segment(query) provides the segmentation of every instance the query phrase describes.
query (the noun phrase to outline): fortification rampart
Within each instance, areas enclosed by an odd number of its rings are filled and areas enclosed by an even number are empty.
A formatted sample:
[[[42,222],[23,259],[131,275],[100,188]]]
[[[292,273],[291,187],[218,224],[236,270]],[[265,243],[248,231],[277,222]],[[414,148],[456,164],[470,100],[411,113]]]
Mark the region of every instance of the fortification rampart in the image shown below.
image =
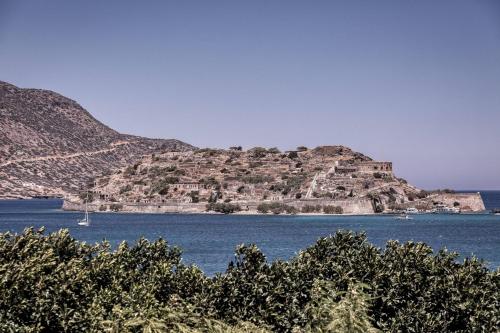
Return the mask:
[[[143,213],[202,213],[206,211],[206,203],[191,203],[170,201],[163,203],[131,203],[123,202],[119,203],[113,202],[94,202],[88,204],[88,210],[96,212],[101,211],[111,211],[116,207],[120,212]],[[282,203],[293,206],[300,211],[304,205],[319,205],[323,206],[332,205],[342,207],[344,214],[374,214],[371,200],[367,198],[355,198],[357,199],[343,200],[315,199],[304,199],[296,200],[290,199],[278,201]],[[235,201],[231,203],[240,205],[241,209],[250,213],[257,212],[257,207],[264,202],[270,203],[274,201]],[[63,203],[63,210],[74,211],[84,211],[86,206],[82,203],[66,200]]]
[[[359,172],[371,172],[369,173],[379,172],[392,173],[392,162],[367,161],[363,161],[358,163],[357,166]]]
[[[485,209],[484,203],[481,196],[479,192],[474,193],[445,193],[436,195],[433,199],[433,201],[443,202],[442,203],[448,206],[454,206],[457,201],[461,210],[467,212],[467,211],[476,212],[484,211]]]

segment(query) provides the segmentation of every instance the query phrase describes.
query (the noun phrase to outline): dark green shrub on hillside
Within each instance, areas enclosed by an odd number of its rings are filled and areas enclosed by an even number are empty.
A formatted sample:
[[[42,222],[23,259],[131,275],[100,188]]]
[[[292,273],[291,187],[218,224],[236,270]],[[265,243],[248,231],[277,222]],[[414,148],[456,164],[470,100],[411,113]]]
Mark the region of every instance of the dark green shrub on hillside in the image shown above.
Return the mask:
[[[183,169],[178,169],[176,170],[172,173],[176,176],[182,176],[186,175],[186,171]]]
[[[123,209],[123,204],[111,204],[109,207],[110,210],[115,212],[120,211]]]
[[[24,233],[17,235],[6,233],[0,234],[0,332],[297,332],[441,332],[497,332],[500,318],[500,270],[489,271],[479,259],[471,258],[458,263],[456,254],[442,250],[435,253],[426,244],[410,242],[403,244],[390,240],[383,251],[368,243],[365,235],[343,231],[319,240],[290,260],[268,263],[263,253],[254,245],[239,246],[225,273],[208,278],[198,268],[182,264],[180,249],[170,246],[162,239],[152,242],[142,239],[133,245],[122,244],[112,252],[108,243],[92,245],[76,241],[65,230],[45,235],[43,230],[26,229]]]
[[[131,176],[136,174],[136,168],[135,170],[133,166],[128,166],[123,172],[124,179],[125,178],[129,178]]]
[[[80,200],[85,203],[85,202],[89,202],[89,203],[94,201],[94,193],[90,192],[81,192],[79,195]]]
[[[227,202],[219,203],[215,202],[211,202],[206,205],[206,210],[209,211],[213,211],[228,214],[236,212],[241,211],[241,207],[237,204],[225,203]]]
[[[198,203],[200,201],[199,196],[199,191],[191,191],[189,195],[191,198],[191,202],[194,203]]]
[[[425,198],[430,194],[426,191],[424,190],[419,191],[416,195],[417,197],[417,198],[421,199]]]
[[[279,154],[282,152],[276,147],[271,147],[273,148],[269,148],[267,151],[268,153],[275,154]]]
[[[317,213],[321,212],[322,208],[321,205],[306,205],[302,207],[301,212],[304,213]]]
[[[260,213],[267,214],[269,211],[269,204],[266,203],[262,203],[257,206],[257,211]]]
[[[122,194],[123,194],[132,190],[132,186],[129,184],[127,184],[127,185],[121,188],[120,189],[119,193]]]
[[[338,206],[328,205],[324,206],[323,207],[323,212],[326,214],[342,214],[343,212],[343,211],[342,207]]]
[[[244,182],[248,184],[260,184],[268,182],[272,182],[274,179],[272,176],[268,175],[247,175],[249,176],[244,176],[240,179]]]
[[[205,185],[211,188],[216,190],[220,190],[221,186],[220,182],[215,178],[213,177],[207,177],[200,179],[200,183]]]
[[[266,202],[262,203],[257,206],[257,210],[258,212],[266,214],[266,213],[270,212],[274,214],[280,214],[284,213],[291,214],[296,214],[298,211],[295,207],[278,202],[264,203]]]
[[[267,151],[265,148],[261,147],[255,147],[249,150],[248,149],[248,154],[249,153],[251,157],[256,158],[262,158],[266,156],[267,152]]]
[[[175,184],[179,182],[179,178],[175,176],[169,176],[164,178],[164,182],[167,184]]]

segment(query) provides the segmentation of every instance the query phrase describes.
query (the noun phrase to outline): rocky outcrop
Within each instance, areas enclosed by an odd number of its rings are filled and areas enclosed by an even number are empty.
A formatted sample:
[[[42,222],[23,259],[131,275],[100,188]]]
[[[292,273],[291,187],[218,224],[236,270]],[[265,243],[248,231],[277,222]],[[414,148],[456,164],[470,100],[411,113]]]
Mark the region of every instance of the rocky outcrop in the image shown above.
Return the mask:
[[[164,151],[186,151],[195,148],[178,140],[151,139],[119,133],[98,121],[76,102],[52,91],[33,89],[22,89],[10,84],[0,81],[0,198],[17,197],[29,197],[41,195],[53,196],[77,193],[96,177],[110,173],[140,159],[144,155]]]
[[[433,201],[439,202],[451,207],[457,206],[463,212],[475,212],[484,211],[485,209],[484,203],[481,196],[479,192],[475,193],[444,193],[440,194],[433,198]]]

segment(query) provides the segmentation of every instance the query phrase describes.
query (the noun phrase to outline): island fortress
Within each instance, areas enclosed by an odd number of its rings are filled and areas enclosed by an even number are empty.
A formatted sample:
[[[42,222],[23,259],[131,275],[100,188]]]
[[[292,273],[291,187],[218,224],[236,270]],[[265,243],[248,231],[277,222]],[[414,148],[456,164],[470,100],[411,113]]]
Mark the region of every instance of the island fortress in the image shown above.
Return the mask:
[[[377,161],[343,146],[322,146],[312,149],[301,147],[294,151],[281,152],[275,148],[266,149],[259,147],[244,151],[239,147],[233,147],[227,150],[217,149],[199,149],[190,151],[168,152],[148,155],[139,162],[106,176],[96,178],[92,185],[83,189],[79,196],[66,197],[63,208],[69,210],[81,210],[84,200],[88,200],[90,209],[97,211],[113,211],[167,213],[181,212],[196,213],[211,211],[253,213],[261,212],[286,213],[319,213],[368,214],[399,211],[410,208],[415,208],[421,211],[430,211],[437,207],[452,207],[463,212],[483,211],[484,205],[478,193],[457,194],[449,190],[427,192],[408,184],[405,180],[394,175],[392,163]]]

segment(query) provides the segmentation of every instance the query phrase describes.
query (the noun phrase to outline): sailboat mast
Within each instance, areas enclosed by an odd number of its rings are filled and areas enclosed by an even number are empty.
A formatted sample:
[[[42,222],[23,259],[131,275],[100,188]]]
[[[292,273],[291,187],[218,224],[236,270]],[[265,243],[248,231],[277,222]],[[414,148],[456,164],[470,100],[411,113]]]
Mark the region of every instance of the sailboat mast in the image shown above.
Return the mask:
[[[88,193],[87,191],[87,196],[85,204],[85,220],[89,221],[88,220]]]

